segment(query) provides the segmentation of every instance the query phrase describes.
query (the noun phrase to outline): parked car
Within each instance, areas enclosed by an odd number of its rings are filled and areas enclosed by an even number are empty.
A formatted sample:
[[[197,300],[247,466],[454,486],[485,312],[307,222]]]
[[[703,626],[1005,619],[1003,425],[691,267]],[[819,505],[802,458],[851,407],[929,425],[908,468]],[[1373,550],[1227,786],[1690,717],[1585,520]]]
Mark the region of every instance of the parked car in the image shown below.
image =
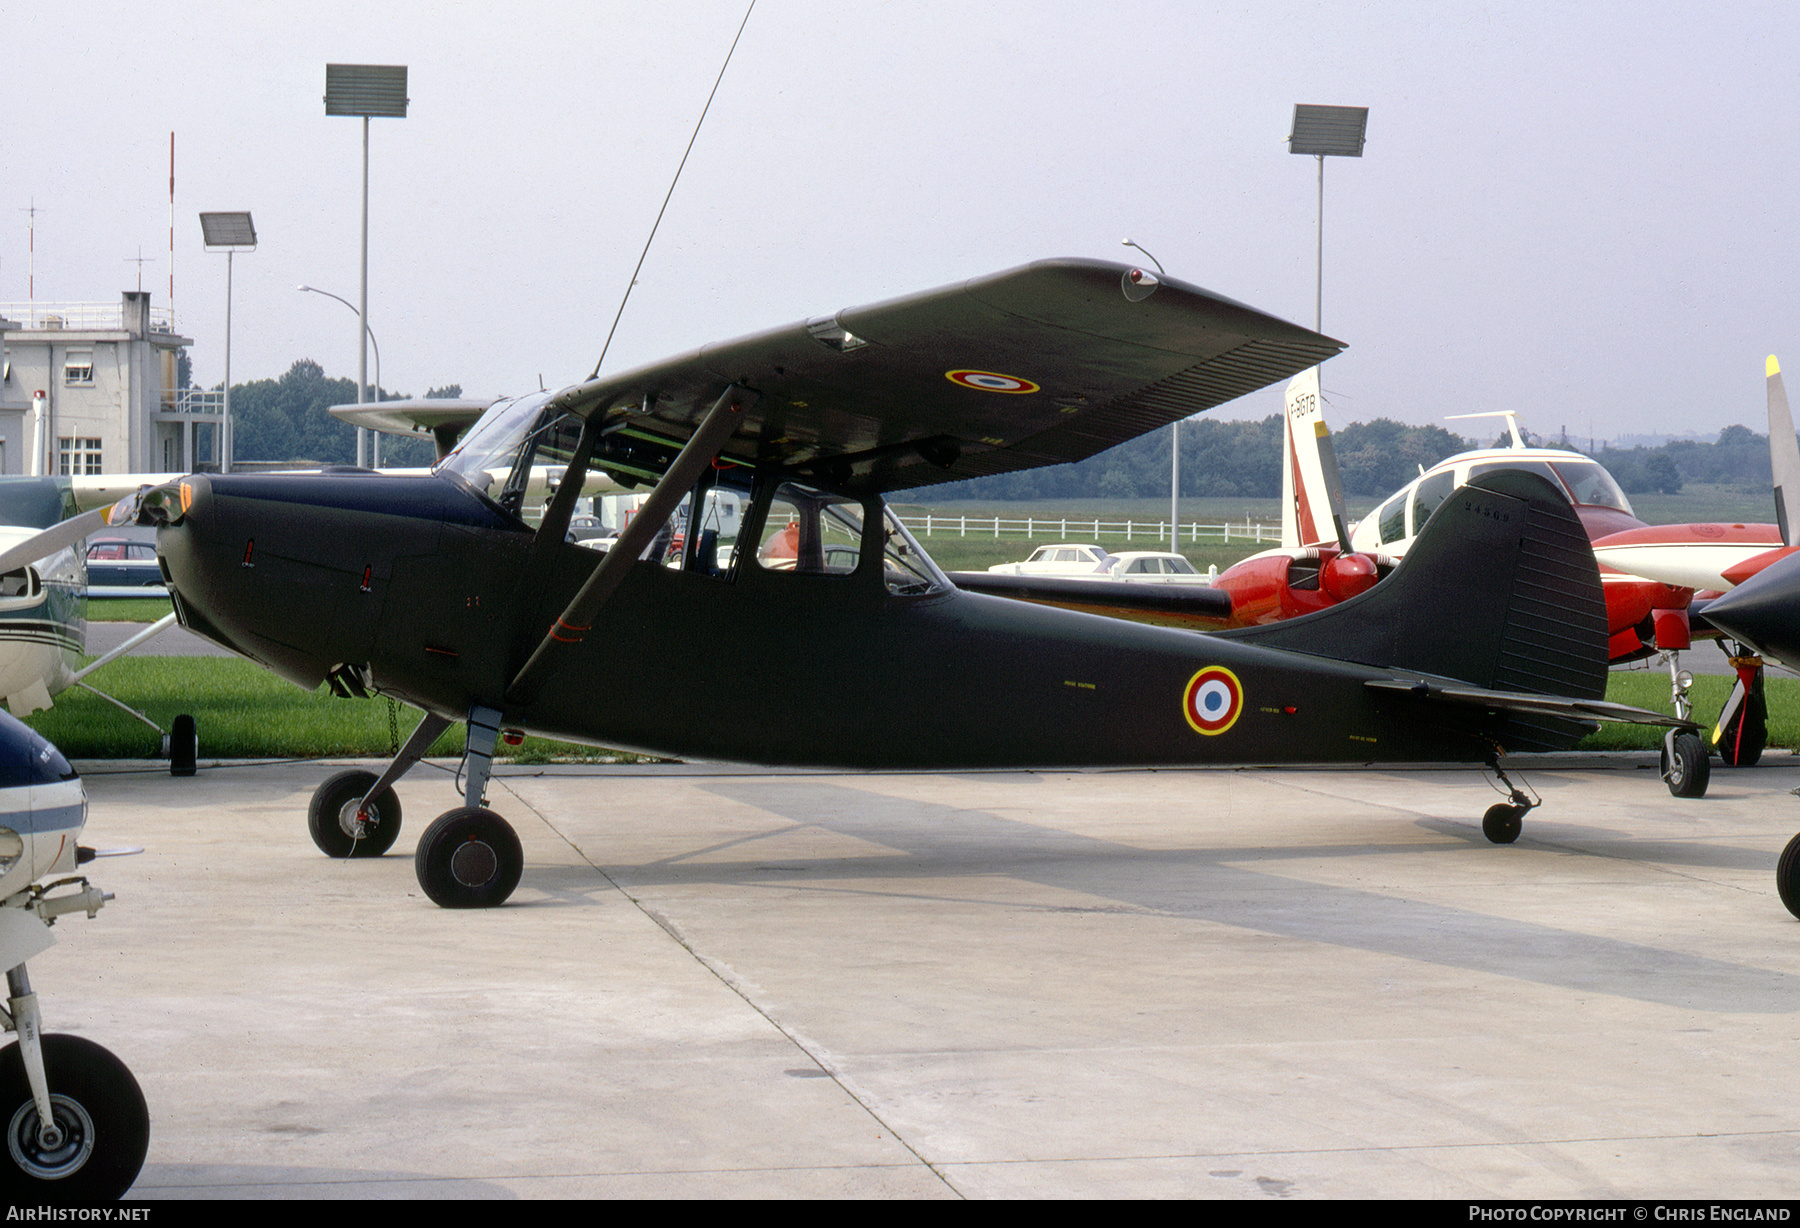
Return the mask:
[[[111,535],[89,539],[86,557],[89,588],[141,587],[163,587],[164,581],[157,559],[155,541]]]
[[[597,517],[586,514],[578,514],[571,517],[568,532],[569,537],[575,541],[584,544],[593,539],[613,536],[612,530],[606,527]]]
[[[1126,581],[1161,584],[1193,584],[1204,585],[1210,582],[1208,574],[1199,572],[1183,555],[1165,552],[1129,552],[1113,556],[1111,567],[1111,578]]]
[[[1097,545],[1063,543],[1038,547],[1024,562],[993,565],[987,569],[991,574],[1038,575],[1099,576],[1108,572],[1113,557]]]

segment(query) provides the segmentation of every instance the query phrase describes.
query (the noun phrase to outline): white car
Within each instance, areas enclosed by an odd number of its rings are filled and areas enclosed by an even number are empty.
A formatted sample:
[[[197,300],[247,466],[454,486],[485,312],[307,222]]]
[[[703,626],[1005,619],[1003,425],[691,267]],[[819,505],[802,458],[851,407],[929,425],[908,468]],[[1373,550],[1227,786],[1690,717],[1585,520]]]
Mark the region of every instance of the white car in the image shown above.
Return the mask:
[[[1110,568],[1110,578],[1125,581],[1160,584],[1203,585],[1210,583],[1209,575],[1198,571],[1189,560],[1178,554],[1163,552],[1129,552],[1113,556]]]
[[[1113,557],[1097,545],[1063,543],[1038,547],[1024,562],[993,565],[988,568],[989,573],[1016,575],[1100,576],[1107,574]]]

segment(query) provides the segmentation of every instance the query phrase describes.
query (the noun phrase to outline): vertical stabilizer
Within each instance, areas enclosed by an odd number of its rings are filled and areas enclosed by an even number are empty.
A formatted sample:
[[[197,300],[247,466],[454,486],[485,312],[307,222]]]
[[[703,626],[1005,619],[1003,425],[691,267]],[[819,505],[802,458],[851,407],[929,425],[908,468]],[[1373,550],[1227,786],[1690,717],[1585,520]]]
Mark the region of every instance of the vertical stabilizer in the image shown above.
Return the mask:
[[[1800,483],[1800,442],[1797,442],[1789,405],[1776,355],[1768,355],[1765,366],[1768,401],[1769,435],[1773,476],[1773,489],[1777,520],[1783,545],[1796,546],[1796,533],[1800,533]]]
[[[1324,421],[1317,366],[1302,372],[1287,384],[1285,395],[1283,490],[1283,547],[1290,548],[1347,542],[1344,502],[1334,450]]]

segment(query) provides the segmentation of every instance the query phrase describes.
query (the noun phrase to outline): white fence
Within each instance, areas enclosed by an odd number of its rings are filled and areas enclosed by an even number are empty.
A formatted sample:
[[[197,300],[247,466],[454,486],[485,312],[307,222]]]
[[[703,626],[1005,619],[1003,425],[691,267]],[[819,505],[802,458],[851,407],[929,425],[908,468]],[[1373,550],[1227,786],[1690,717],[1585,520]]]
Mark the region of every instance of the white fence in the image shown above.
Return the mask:
[[[1055,518],[1009,518],[926,514],[900,517],[908,530],[921,537],[944,536],[985,536],[1020,535],[1028,538],[1047,537],[1097,542],[1103,538],[1122,538],[1126,541],[1168,542],[1169,522],[1149,521]],[[1176,525],[1181,541],[1186,544],[1244,542],[1280,545],[1281,526],[1256,523],[1247,519],[1243,524],[1204,524],[1189,521]]]

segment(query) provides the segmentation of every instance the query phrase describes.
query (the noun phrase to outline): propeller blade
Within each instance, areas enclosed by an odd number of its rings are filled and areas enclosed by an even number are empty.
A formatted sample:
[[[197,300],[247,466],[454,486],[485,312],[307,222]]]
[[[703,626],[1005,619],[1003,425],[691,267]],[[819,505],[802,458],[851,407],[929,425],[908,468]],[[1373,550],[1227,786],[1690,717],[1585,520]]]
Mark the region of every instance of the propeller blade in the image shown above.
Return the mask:
[[[59,550],[72,547],[100,527],[135,523],[147,491],[154,489],[147,485],[107,507],[95,509],[64,520],[0,554],[0,575],[49,557]]]
[[[72,547],[90,534],[108,523],[106,516],[111,509],[96,509],[61,522],[0,554],[0,575],[42,560],[62,549]]]

